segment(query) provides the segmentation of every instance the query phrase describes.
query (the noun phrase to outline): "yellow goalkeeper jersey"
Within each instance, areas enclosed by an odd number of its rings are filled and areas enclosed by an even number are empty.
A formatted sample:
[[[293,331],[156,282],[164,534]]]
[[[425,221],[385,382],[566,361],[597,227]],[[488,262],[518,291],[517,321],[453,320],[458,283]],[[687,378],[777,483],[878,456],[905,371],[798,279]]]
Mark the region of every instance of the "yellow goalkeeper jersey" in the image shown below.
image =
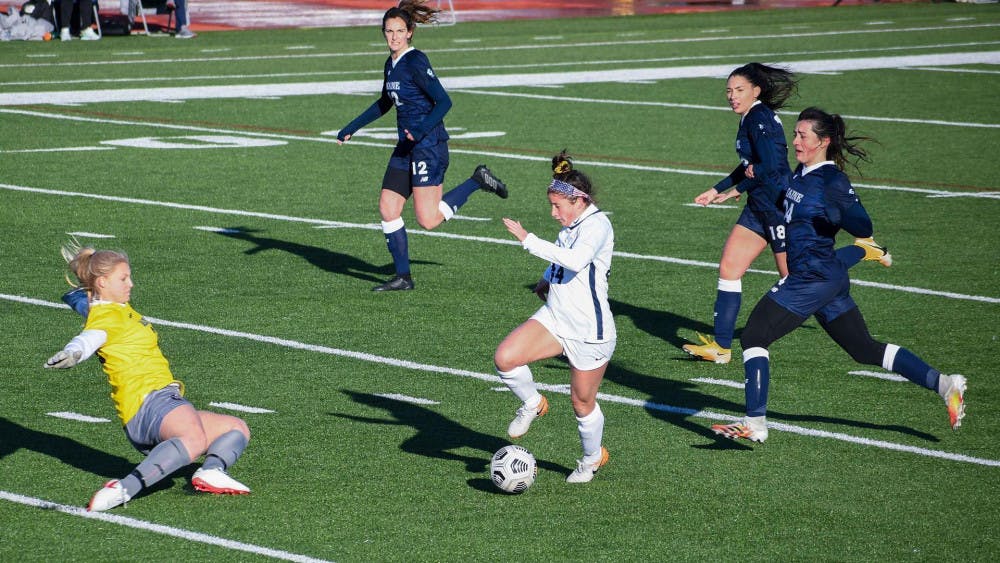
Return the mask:
[[[174,382],[179,383],[183,394],[183,384],[175,380],[170,370],[168,362],[159,348],[157,334],[149,323],[128,304],[106,303],[94,303],[90,309],[84,329],[102,330],[107,334],[107,340],[97,352],[112,389],[111,396],[123,425],[128,423],[139,409],[145,396],[152,391],[160,389]]]

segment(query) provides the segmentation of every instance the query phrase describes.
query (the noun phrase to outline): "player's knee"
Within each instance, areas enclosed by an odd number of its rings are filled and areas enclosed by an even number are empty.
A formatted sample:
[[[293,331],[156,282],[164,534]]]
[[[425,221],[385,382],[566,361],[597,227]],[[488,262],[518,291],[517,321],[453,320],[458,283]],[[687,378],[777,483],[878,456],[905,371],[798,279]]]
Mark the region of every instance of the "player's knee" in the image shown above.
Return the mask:
[[[234,417],[233,431],[234,429],[242,433],[248,441],[250,438],[250,431],[248,426],[246,422],[240,418]]]
[[[207,437],[200,427],[196,429],[193,428],[180,438],[182,442],[187,449],[190,457],[192,461],[204,454],[207,450],[208,444]]]
[[[771,343],[767,335],[766,331],[762,329],[759,325],[752,324],[748,324],[742,332],[740,341],[743,350],[747,350],[753,348],[762,348],[766,349]]]
[[[494,357],[494,363],[498,372],[509,372],[518,366],[518,365],[514,356],[506,347],[502,346],[496,350]]]
[[[867,365],[882,366],[882,362],[885,348],[885,344],[880,343],[872,340],[872,341],[857,344],[849,347],[846,350],[853,360],[858,363]]]
[[[417,223],[425,230],[431,230],[440,225],[443,221],[443,217],[439,211],[435,210],[434,214],[417,214]]]
[[[596,404],[596,397],[585,399],[571,394],[571,401],[572,407],[576,416],[581,417],[586,416],[594,411]]]

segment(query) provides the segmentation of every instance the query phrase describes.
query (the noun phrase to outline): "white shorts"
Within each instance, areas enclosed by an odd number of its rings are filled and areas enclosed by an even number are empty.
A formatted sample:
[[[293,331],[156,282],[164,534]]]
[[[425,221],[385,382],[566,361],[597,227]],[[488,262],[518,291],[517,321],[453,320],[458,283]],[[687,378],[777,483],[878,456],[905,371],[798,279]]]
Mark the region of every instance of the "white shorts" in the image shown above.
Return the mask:
[[[555,330],[555,321],[548,307],[543,306],[530,318],[536,320],[546,328],[560,344],[571,366],[581,371],[589,371],[599,368],[609,362],[616,347],[616,339],[602,342],[587,342],[582,340],[560,337]]]

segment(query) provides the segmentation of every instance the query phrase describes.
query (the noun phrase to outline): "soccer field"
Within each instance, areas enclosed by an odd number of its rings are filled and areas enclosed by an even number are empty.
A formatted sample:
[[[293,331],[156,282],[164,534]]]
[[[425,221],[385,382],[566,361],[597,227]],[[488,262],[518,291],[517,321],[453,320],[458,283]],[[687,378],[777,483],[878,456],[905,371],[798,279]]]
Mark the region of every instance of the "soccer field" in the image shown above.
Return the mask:
[[[418,28],[413,45],[426,52],[455,104],[445,120],[452,137],[447,190],[484,162],[510,187],[510,199],[475,193],[456,218],[430,233],[406,210],[416,291],[381,294],[369,290],[394,272],[377,219],[378,188],[395,136],[395,115],[387,115],[339,147],[334,134],[376,99],[386,49],[375,27],[202,33],[194,42],[130,37],[64,44],[11,42],[0,47],[0,218],[4,272],[0,279],[0,560],[313,561],[683,560],[716,561],[840,560],[1000,560],[1000,447],[994,437],[1000,434],[1000,233],[1000,108],[1000,10],[987,4],[894,4],[731,13],[480,23]],[[890,269],[866,261],[852,269],[853,293],[875,338],[910,348],[938,370],[968,377],[967,417],[954,433],[938,395],[851,360],[812,320],[771,347],[770,438],[761,445],[718,439],[709,426],[743,416],[742,365],[702,364],[679,347],[711,327],[719,256],[742,203],[700,208],[691,200],[734,168],[737,119],[725,103],[725,78],[733,68],[754,60],[790,67],[801,75],[800,93],[781,114],[789,139],[797,112],[812,104],[843,115],[851,131],[878,139],[853,183],[895,261]],[[585,486],[564,482],[580,454],[566,362],[554,359],[532,366],[552,409],[518,442],[538,458],[538,479],[524,495],[504,495],[491,486],[487,467],[518,404],[493,372],[492,355],[502,338],[540,305],[531,290],[547,264],[523,251],[500,221],[511,216],[544,240],[558,233],[545,199],[550,157],[565,147],[593,179],[617,234],[609,294],[620,337],[599,396],[611,461]],[[42,363],[82,329],[81,319],[58,300],[67,287],[59,247],[69,239],[129,253],[136,285],[131,303],[155,325],[163,351],[196,407],[242,416],[253,433],[248,449],[230,473],[254,490],[248,497],[197,494],[190,485],[193,464],[117,510],[91,514],[82,507],[106,480],[125,476],[141,459],[119,429],[105,376],[95,358],[67,371],[43,370]],[[778,276],[767,252],[743,279],[744,299],[737,328]]]

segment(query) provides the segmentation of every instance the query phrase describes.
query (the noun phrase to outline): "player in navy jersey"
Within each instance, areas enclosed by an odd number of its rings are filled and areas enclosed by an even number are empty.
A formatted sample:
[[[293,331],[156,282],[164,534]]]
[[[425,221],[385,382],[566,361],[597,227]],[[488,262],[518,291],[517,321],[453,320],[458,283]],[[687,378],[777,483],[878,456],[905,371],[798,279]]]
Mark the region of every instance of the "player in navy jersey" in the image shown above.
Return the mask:
[[[609,218],[595,205],[593,185],[586,175],[572,168],[571,160],[564,151],[552,159],[554,177],[547,190],[552,215],[563,227],[555,243],[542,240],[525,230],[519,222],[504,217],[505,227],[529,253],[551,262],[534,291],[545,303],[533,316],[511,332],[496,349],[494,361],[498,375],[522,403],[507,430],[511,438],[518,438],[527,432],[533,420],[547,413],[549,407],[547,399],[538,392],[528,363],[565,354],[570,365],[570,392],[583,452],[576,469],[566,478],[569,483],[591,482],[598,469],[608,461],[608,451],[602,444],[604,416],[596,399],[599,388],[616,344],[616,330],[608,299],[608,279],[614,244],[614,234]]]
[[[780,276],[787,277],[786,250],[786,226],[778,202],[791,173],[788,163],[787,146],[782,125],[776,112],[797,89],[797,78],[787,70],[752,62],[733,70],[727,79],[726,96],[732,110],[741,116],[735,144],[740,161],[731,174],[697,197],[694,202],[704,206],[747,194],[747,203],[726,242],[722,253],[714,312],[714,336],[698,334],[701,344],[685,344],[682,349],[695,357],[721,364],[728,363],[731,358],[731,347],[742,296],[741,278],[767,245],[771,246]],[[886,266],[892,262],[887,250],[870,239],[855,242],[866,251],[862,259],[880,261]]]
[[[746,417],[741,422],[711,426],[716,433],[728,437],[763,442],[768,434],[765,417],[769,380],[769,346],[799,326],[811,315],[815,315],[822,328],[857,362],[881,367],[900,374],[912,382],[939,393],[947,407],[951,428],[958,428],[964,416],[964,398],[966,379],[960,375],[943,375],[905,348],[873,340],[857,305],[850,296],[849,264],[834,247],[836,234],[842,229],[857,237],[871,237],[872,221],[855,193],[843,169],[847,161],[846,153],[861,160],[868,160],[867,152],[856,144],[867,138],[846,136],[845,125],[841,117],[816,108],[808,108],[800,113],[794,135],[795,154],[799,164],[790,180],[783,199],[787,232],[788,277],[778,282],[756,305],[741,336],[745,376]],[[846,249],[855,251],[854,262],[861,258],[866,249],[855,245]]]
[[[727,80],[726,95],[731,109],[741,117],[735,144],[740,161],[731,174],[694,199],[700,206],[720,202],[747,193],[747,203],[725,244],[720,262],[717,297],[714,308],[714,337],[699,334],[702,344],[687,344],[682,348],[691,355],[718,363],[729,363],[731,356],[731,345],[737,317],[741,303],[741,277],[766,246],[771,246],[780,275],[787,275],[785,256],[785,229],[783,216],[776,204],[790,174],[787,156],[787,146],[781,122],[775,113],[797,89],[797,79],[790,71],[757,63],[749,63],[732,71]]]
[[[401,215],[405,202],[413,195],[416,218],[421,227],[431,230],[452,217],[473,192],[480,189],[495,193],[503,199],[508,195],[506,186],[484,165],[478,166],[471,177],[442,196],[442,186],[449,163],[448,135],[442,120],[453,104],[432,68],[426,55],[410,45],[417,23],[434,22],[438,11],[424,5],[424,0],[403,0],[399,5],[386,11],[382,20],[382,29],[390,54],[385,64],[383,88],[379,99],[338,133],[338,144],[349,140],[358,130],[377,119],[395,107],[397,116],[398,142],[391,156],[383,178],[379,206],[382,228],[395,268],[395,276],[385,283],[374,287],[375,291],[409,290],[414,288],[410,270],[407,233]]]

